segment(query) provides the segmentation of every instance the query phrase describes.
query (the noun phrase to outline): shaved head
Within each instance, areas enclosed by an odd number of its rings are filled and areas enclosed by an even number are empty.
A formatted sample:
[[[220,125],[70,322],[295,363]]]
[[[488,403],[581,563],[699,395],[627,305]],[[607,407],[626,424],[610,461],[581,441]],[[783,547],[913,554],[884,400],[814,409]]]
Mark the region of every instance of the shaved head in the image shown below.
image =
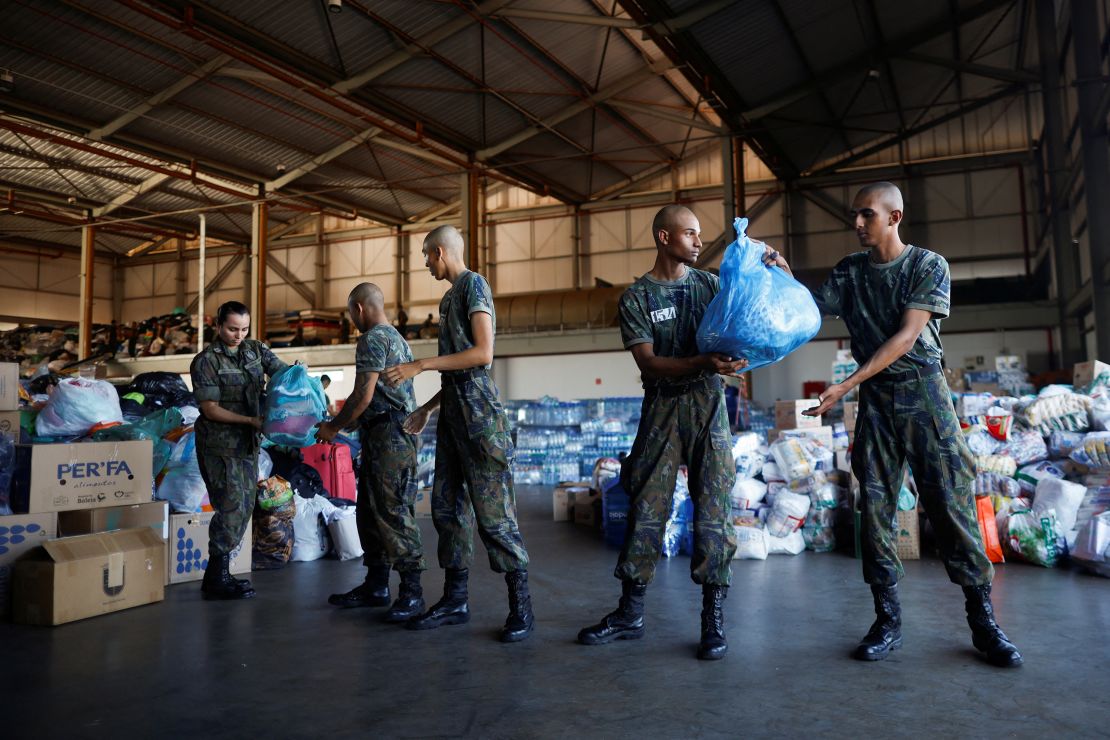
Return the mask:
[[[653,236],[658,244],[658,234],[660,230],[666,230],[672,233],[680,220],[684,220],[687,216],[694,217],[693,212],[688,208],[682,205],[672,204],[661,208],[656,214],[652,223],[652,230]]]
[[[897,186],[889,182],[877,182],[865,186],[859,190],[856,196],[856,201],[877,199],[887,211],[904,211],[904,205],[902,193]]]
[[[380,288],[374,283],[364,282],[357,285],[351,292],[349,296],[349,303],[363,306],[370,308],[384,309],[384,296]]]
[[[424,238],[424,246],[426,250],[435,247],[441,247],[444,252],[461,259],[464,252],[464,240],[458,229],[450,225],[444,225],[434,229]]]

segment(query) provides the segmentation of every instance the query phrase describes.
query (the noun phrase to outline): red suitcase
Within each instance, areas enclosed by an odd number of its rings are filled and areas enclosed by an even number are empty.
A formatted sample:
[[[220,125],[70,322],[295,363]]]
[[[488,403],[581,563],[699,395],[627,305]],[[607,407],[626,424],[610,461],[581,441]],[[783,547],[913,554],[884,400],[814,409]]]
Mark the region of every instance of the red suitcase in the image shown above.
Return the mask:
[[[301,449],[304,462],[314,468],[320,475],[323,481],[323,486],[330,496],[355,501],[357,497],[355,476],[349,447],[344,444],[318,444]]]

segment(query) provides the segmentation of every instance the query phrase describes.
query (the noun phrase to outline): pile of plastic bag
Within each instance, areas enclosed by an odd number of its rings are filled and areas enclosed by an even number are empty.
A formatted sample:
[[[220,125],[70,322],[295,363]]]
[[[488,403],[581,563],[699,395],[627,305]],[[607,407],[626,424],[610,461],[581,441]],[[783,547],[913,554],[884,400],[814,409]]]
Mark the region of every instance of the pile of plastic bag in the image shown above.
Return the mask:
[[[271,378],[267,388],[266,405],[263,426],[263,435],[274,444],[297,448],[311,446],[314,442],[314,427],[322,421],[327,411],[326,397],[319,380],[308,375],[307,368],[302,365],[291,365]]]
[[[45,406],[40,410],[36,419],[36,434],[42,438],[72,439],[85,436],[95,427],[123,423],[118,394],[113,386],[105,381],[76,378],[66,378],[58,383]]]
[[[736,359],[748,359],[748,370],[777,362],[814,337],[822,325],[820,313],[808,289],[779,268],[763,265],[764,247],[746,236],[747,218],[737,218],[734,223],[738,239],[728,246],[720,267],[720,291],[706,309],[698,329],[697,342],[700,351],[720,353]]]

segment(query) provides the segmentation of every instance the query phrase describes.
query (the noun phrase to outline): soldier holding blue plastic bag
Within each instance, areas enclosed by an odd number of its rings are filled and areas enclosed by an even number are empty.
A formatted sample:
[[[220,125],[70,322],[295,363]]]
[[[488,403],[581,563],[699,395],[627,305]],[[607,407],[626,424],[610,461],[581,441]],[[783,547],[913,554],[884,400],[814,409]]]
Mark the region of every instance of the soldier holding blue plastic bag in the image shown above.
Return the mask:
[[[622,466],[621,482],[631,499],[627,536],[614,574],[623,584],[618,608],[596,625],[580,630],[578,641],[591,646],[621,639],[638,639],[644,635],[644,596],[655,574],[679,467],[687,464],[690,493],[695,509],[695,551],[691,561],[692,579],[704,587],[699,659],[721,659],[727,651],[723,610],[736,543],[731,521],[729,496],[736,478],[721,377],[736,374],[747,366],[747,360],[698,350],[697,332],[705,312],[721,288],[718,276],[694,268],[702,247],[698,218],[687,208],[673,204],[658,211],[652,226],[657,252],[655,265],[623,294],[618,308],[624,346],[631,351],[643,378],[645,394],[638,433],[631,453]],[[778,257],[766,246],[762,259],[771,264]]]
[[[229,573],[230,552],[239,544],[251,519],[256,497],[259,442],[262,427],[264,376],[273,376],[286,369],[287,365],[276,357],[264,343],[247,338],[250,328],[249,310],[241,302],[229,301],[218,308],[216,340],[195,356],[190,369],[193,389],[201,414],[195,423],[196,449],[201,476],[207,488],[214,513],[210,524],[209,561],[201,584],[205,599],[246,599],[256,595],[249,580],[236,580]]]
[[[901,191],[891,183],[874,183],[858,191],[851,210],[857,236],[864,250],[842,259],[814,296],[823,314],[840,316],[846,323],[858,369],[842,383],[831,385],[820,397],[821,405],[804,413],[815,417],[828,411],[852,388],[861,388],[851,464],[862,491],[862,549],[864,576],[872,591],[877,619],[854,653],[859,660],[880,660],[902,645],[901,614],[896,585],[904,573],[896,552],[893,521],[905,463],[909,463],[925,510],[936,533],[941,556],[951,581],[963,587],[974,646],[995,666],[1018,666],[1023,658],[996,623],[989,593],[993,572],[980,538],[973,492],[974,461],[961,432],[941,366],[943,351],[939,334],[940,320],[948,316],[950,305],[950,276],[947,262],[940,255],[920,247],[903,243],[898,232],[904,209]]]

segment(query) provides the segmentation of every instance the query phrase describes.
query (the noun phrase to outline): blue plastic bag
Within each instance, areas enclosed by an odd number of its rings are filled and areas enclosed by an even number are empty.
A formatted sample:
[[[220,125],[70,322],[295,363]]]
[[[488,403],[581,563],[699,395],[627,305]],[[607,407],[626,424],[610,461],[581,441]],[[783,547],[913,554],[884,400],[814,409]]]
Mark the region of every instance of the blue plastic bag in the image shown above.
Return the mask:
[[[720,268],[720,291],[707,308],[698,329],[697,342],[700,351],[718,353],[737,359],[748,359],[748,370],[777,362],[814,337],[822,326],[820,312],[808,289],[779,268],[765,266],[762,261],[764,249],[746,236],[747,218],[737,218],[734,223],[738,239],[728,247]]]
[[[306,366],[293,364],[271,378],[267,388],[266,408],[263,429],[264,436],[275,444],[298,448],[314,445],[315,425],[322,421],[326,413],[327,403],[323,388],[319,380],[308,375]]]

